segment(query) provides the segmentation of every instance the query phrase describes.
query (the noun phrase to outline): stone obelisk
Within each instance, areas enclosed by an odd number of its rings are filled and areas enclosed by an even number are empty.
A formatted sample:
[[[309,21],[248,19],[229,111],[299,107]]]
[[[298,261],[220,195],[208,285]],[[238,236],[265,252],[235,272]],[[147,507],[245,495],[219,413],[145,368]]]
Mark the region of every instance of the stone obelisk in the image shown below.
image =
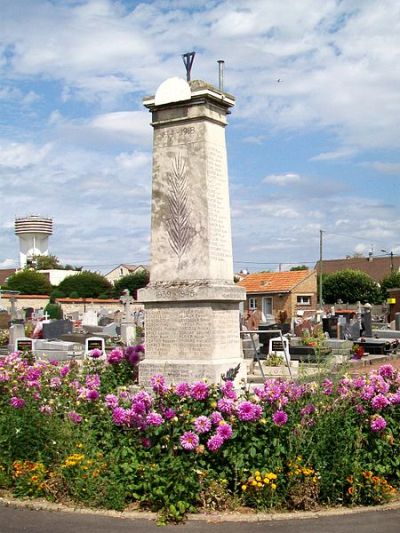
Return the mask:
[[[206,378],[214,382],[220,381],[222,374],[241,363],[241,377],[245,371],[240,345],[239,320],[239,302],[245,300],[245,290],[234,284],[227,163],[225,136],[226,116],[235,102],[232,96],[202,81],[187,82],[179,78],[170,78],[160,85],[154,97],[144,98],[144,105],[152,112],[152,125],[154,129],[153,146],[152,215],[150,284],[139,292],[139,299],[145,305],[145,329],[146,357],[139,367],[140,383],[147,383],[150,376],[161,372],[170,383]]]

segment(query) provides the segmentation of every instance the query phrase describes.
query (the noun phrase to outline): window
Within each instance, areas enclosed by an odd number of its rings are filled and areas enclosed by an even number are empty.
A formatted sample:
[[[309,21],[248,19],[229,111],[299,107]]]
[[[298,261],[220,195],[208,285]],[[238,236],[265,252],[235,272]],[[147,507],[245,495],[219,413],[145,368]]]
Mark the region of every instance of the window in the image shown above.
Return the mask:
[[[311,305],[311,296],[303,295],[298,295],[297,298],[297,304],[300,305]]]
[[[248,306],[249,310],[254,310],[256,307],[256,298],[249,298],[249,304]]]

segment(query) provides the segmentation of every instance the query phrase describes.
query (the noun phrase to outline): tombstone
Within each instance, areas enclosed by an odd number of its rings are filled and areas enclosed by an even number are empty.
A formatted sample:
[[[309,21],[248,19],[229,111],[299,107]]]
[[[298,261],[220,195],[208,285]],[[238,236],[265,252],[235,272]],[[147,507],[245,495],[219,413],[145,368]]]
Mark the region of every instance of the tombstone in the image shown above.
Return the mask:
[[[371,309],[371,305],[367,303],[367,304],[364,305],[364,312],[362,315],[362,336],[368,337],[372,337],[372,322]]]
[[[15,339],[15,343],[14,347],[15,351],[22,352],[34,352],[35,340],[30,338],[24,337],[19,338]]]
[[[9,298],[10,305],[10,309],[11,321],[13,321],[17,319],[18,318],[17,309],[17,299],[13,296]]]
[[[90,309],[83,313],[82,321],[82,325],[85,326],[97,326],[98,324],[98,318],[97,313],[94,309]]]
[[[43,322],[42,337],[45,339],[58,339],[63,334],[72,332],[73,326],[72,321],[65,319],[57,320],[47,322]]]
[[[120,337],[121,335],[121,340],[125,346],[127,346],[132,345],[136,343],[136,328],[134,325],[130,324],[121,324],[121,330]]]
[[[97,349],[101,351],[102,352],[102,356],[98,359],[104,360],[106,356],[105,346],[105,342],[104,338],[100,337],[90,337],[85,340],[85,346],[84,357],[85,359],[89,357],[90,357],[90,352],[95,349]]]
[[[182,79],[172,78],[161,84],[154,97],[145,98],[144,105],[152,112],[153,142],[152,216],[150,284],[138,292],[138,300],[144,303],[145,319],[146,356],[139,366],[139,382],[145,385],[154,373],[163,373],[168,384],[183,380],[192,381],[206,378],[215,383],[221,380],[221,375],[240,364],[237,382],[245,375],[245,365],[241,350],[239,320],[239,302],[245,300],[245,289],[234,284],[226,145],[225,136],[226,118],[235,102],[234,97],[202,81],[187,82]]]
[[[20,324],[19,323],[15,324],[12,324],[9,329],[9,348],[10,352],[15,350],[16,340],[20,338],[24,338],[25,336],[25,329],[24,324]]]
[[[269,355],[274,354],[281,357],[286,362],[290,363],[289,342],[286,337],[279,338],[281,337],[274,337],[269,340],[269,346],[268,353]]]
[[[115,322],[111,322],[103,327],[103,334],[113,337],[117,336],[117,325]]]
[[[113,323],[113,318],[112,318],[108,316],[101,316],[98,321],[98,325],[103,327]]]
[[[34,308],[30,307],[24,309],[25,317],[24,315],[25,320],[31,320],[34,312]]]
[[[122,321],[122,323],[131,323],[133,322],[130,310],[131,305],[134,301],[133,297],[130,294],[128,289],[124,289],[123,294],[120,298],[120,302],[122,303],[124,307],[124,311]]]

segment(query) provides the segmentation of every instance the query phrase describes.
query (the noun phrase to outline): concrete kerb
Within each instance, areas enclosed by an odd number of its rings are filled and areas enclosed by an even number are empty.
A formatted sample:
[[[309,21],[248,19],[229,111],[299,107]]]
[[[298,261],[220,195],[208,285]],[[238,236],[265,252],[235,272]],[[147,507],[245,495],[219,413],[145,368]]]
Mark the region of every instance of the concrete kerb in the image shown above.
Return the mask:
[[[400,501],[395,501],[391,503],[369,507],[365,507],[359,506],[351,508],[339,507],[330,508],[313,511],[295,511],[283,513],[259,513],[251,511],[247,513],[234,512],[196,513],[188,515],[187,520],[192,521],[203,521],[212,523],[233,522],[253,522],[297,520],[336,516],[340,517],[345,515],[379,511],[400,510]],[[131,520],[142,519],[156,521],[157,517],[156,513],[148,511],[127,511],[121,512],[109,510],[100,510],[87,508],[73,507],[61,504],[49,502],[40,499],[36,500],[17,499],[10,496],[0,496],[0,503],[9,507],[30,509],[31,510],[54,512],[64,512],[93,515]]]

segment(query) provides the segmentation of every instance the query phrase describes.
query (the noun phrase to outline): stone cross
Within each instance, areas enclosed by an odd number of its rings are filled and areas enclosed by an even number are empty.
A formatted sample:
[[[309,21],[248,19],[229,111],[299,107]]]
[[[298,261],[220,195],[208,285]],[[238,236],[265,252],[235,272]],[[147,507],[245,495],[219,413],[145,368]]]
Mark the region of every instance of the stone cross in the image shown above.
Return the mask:
[[[10,300],[11,308],[10,310],[11,320],[16,319],[18,318],[17,309],[17,305],[16,307],[17,300],[15,297],[11,297]]]
[[[134,301],[133,297],[130,294],[128,289],[123,290],[123,294],[120,298],[120,302],[124,305],[124,321],[126,322],[130,322],[131,320],[130,310],[130,306]]]

